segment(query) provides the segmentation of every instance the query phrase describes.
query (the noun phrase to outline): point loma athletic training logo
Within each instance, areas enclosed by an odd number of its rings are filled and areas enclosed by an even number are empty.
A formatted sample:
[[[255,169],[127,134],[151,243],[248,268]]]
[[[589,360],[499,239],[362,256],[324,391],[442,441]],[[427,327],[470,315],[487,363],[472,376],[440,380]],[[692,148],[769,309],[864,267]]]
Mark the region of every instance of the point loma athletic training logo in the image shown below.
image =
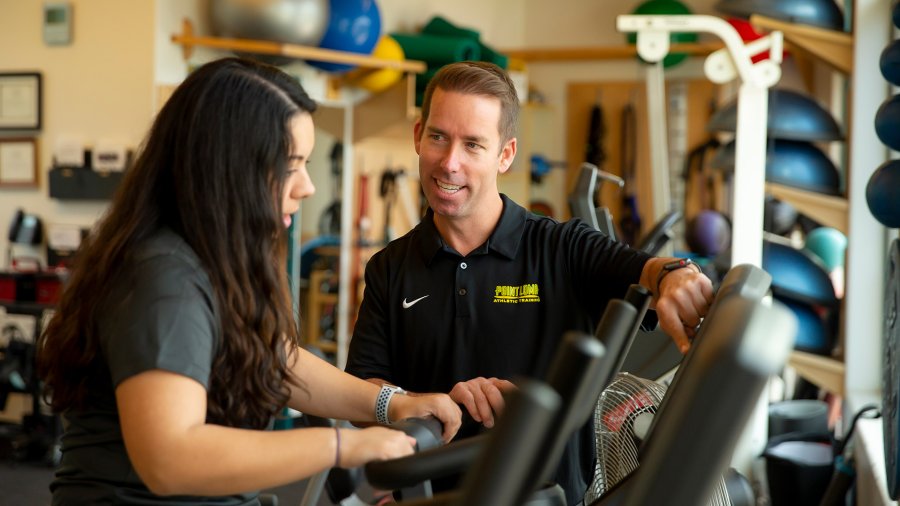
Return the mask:
[[[500,285],[495,287],[494,303],[507,303],[511,304],[540,302],[538,283],[533,283],[516,286]]]

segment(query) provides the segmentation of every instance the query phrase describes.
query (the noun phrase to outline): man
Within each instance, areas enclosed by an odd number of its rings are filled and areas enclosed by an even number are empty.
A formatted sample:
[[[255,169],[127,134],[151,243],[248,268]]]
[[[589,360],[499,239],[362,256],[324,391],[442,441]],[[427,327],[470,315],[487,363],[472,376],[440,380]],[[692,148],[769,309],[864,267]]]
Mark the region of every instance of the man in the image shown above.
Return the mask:
[[[505,72],[495,65],[479,62],[461,62],[442,67],[425,91],[421,118],[413,128],[421,182],[430,207],[421,223],[406,235],[394,241],[371,259],[366,269],[366,290],[351,343],[347,371],[377,384],[396,385],[412,392],[446,392],[478,422],[489,429],[503,408],[502,392],[514,387],[509,378],[519,375],[543,377],[564,332],[574,328],[591,334],[609,299],[622,297],[630,284],[638,282],[651,289],[661,326],[685,353],[694,329],[706,313],[712,298],[711,282],[694,267],[674,268],[673,258],[653,258],[615,242],[577,220],[561,223],[531,214],[498,191],[497,176],[509,169],[517,150],[515,131],[519,106],[514,86]],[[593,439],[591,422],[570,440],[556,476],[571,505],[580,502],[593,473]],[[382,397],[387,404],[394,390],[385,385]],[[459,434],[464,437],[476,431],[462,429]]]

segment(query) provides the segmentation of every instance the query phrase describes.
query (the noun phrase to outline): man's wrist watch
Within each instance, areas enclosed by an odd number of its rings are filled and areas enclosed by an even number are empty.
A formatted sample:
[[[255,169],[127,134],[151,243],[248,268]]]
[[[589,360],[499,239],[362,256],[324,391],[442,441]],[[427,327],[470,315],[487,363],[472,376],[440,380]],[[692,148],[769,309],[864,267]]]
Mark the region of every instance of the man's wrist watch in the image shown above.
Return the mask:
[[[697,266],[697,272],[700,272],[697,264],[690,259],[681,259],[663,264],[656,281],[656,292],[659,296],[660,286],[663,279],[672,271],[692,266]]]
[[[389,407],[392,397],[396,394],[406,394],[406,391],[399,387],[385,383],[381,387],[381,389],[376,399],[375,408],[375,418],[378,423],[384,425],[390,425],[391,423],[388,415],[389,411]]]

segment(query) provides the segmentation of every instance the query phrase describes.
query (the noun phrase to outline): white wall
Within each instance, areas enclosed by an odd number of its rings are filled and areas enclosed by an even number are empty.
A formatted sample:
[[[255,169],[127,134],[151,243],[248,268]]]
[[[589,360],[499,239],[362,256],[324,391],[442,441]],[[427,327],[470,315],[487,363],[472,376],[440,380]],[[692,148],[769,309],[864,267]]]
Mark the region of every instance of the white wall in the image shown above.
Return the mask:
[[[48,199],[46,171],[50,165],[51,148],[58,134],[78,133],[90,142],[102,136],[118,135],[137,147],[149,124],[157,104],[157,86],[179,83],[188,69],[179,47],[171,42],[170,35],[181,32],[181,19],[190,18],[197,34],[208,34],[207,0],[74,0],[74,41],[69,47],[48,47],[41,40],[41,0],[0,0],[0,47],[16,49],[0,51],[0,71],[39,70],[44,74],[44,128],[39,132],[41,179],[40,188],[31,190],[0,189],[0,223],[6,223],[17,205],[41,216],[49,223],[91,225],[105,209],[105,202],[65,202]],[[416,31],[434,15],[441,15],[455,23],[479,30],[485,43],[497,48],[580,46],[619,44],[623,38],[613,27],[615,15],[631,11],[639,2],[622,3],[579,0],[552,2],[541,0],[461,0],[454,2],[431,0],[380,0],[383,32]],[[640,75],[632,62],[531,65],[531,81],[544,91],[553,106],[564,104],[566,84],[571,81],[620,78],[624,75]],[[322,133],[313,162],[319,193],[304,206],[303,230],[314,233],[319,214],[331,199],[328,154],[333,139]],[[546,155],[556,158],[564,153],[565,133],[560,127],[549,144],[559,149]],[[711,13],[712,0],[696,0],[688,3],[696,13]],[[223,54],[198,48],[190,61],[198,63]],[[310,68],[298,62],[285,69],[308,78]],[[402,159],[411,153],[411,141],[395,140]],[[368,167],[384,165],[381,155],[379,160],[361,161]],[[681,72],[695,72],[689,65]]]
[[[53,200],[48,197],[47,172],[51,163],[52,145],[60,134],[80,134],[89,142],[108,136],[122,138],[136,147],[150,122],[152,112],[153,34],[153,0],[75,0],[71,2],[75,14],[72,45],[59,47],[44,45],[42,37],[42,0],[0,0],[0,68],[0,72],[39,71],[43,77],[43,128],[38,132],[3,133],[4,136],[34,135],[39,141],[39,187],[34,189],[0,189],[0,225],[2,233],[1,248],[6,249],[6,226],[18,206],[41,216],[45,222],[90,226],[106,208],[104,202],[81,202]],[[26,254],[17,247],[17,254]]]

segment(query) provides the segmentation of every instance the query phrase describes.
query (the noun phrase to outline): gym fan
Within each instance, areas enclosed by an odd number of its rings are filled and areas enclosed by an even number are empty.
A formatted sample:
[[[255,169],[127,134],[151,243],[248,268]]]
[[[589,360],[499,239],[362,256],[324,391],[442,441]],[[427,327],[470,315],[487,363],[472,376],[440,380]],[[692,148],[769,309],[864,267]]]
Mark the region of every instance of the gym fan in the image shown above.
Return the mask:
[[[598,400],[597,407],[594,411],[594,423],[596,434],[596,461],[593,481],[585,494],[585,504],[592,503],[639,467],[639,457],[640,447],[651,425],[652,420],[666,392],[666,386],[651,380],[644,379],[627,373],[620,373],[612,383],[606,388]],[[724,479],[720,476],[706,505],[710,506],[732,506]]]

